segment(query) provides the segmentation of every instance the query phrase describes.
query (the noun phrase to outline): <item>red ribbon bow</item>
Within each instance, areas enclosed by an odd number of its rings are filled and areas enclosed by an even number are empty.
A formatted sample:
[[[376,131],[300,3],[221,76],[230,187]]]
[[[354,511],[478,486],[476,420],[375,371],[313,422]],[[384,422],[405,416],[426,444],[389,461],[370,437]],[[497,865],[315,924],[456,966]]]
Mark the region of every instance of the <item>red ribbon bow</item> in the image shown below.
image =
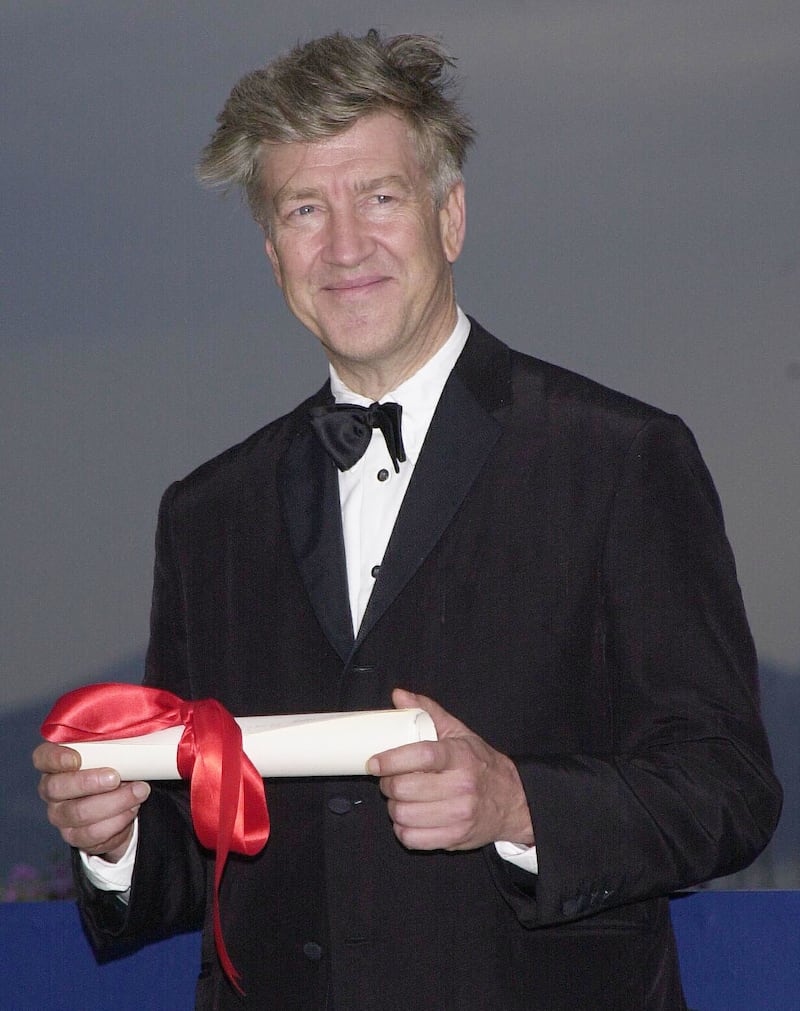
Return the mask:
[[[219,910],[219,888],[228,853],[232,851],[250,856],[257,854],[269,838],[270,825],[263,780],[242,749],[241,729],[227,710],[215,699],[186,702],[168,691],[140,686],[112,683],[87,686],[67,693],[58,700],[41,727],[42,736],[52,742],[63,743],[133,737],[180,725],[185,727],[178,746],[177,764],[180,777],[190,780],[191,814],[196,835],[203,846],[215,851],[213,918],[215,943],[222,967],[235,989],[240,993],[239,976],[229,957],[223,940]]]

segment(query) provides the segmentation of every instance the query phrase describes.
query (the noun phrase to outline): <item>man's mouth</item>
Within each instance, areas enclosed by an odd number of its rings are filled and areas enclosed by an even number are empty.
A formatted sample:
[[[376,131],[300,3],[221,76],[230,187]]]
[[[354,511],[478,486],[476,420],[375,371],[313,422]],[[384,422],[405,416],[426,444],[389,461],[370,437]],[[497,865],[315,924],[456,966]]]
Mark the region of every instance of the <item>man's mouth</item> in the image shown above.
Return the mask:
[[[323,290],[346,297],[349,295],[356,297],[361,294],[365,294],[387,279],[384,275],[369,275],[332,282],[323,286]]]

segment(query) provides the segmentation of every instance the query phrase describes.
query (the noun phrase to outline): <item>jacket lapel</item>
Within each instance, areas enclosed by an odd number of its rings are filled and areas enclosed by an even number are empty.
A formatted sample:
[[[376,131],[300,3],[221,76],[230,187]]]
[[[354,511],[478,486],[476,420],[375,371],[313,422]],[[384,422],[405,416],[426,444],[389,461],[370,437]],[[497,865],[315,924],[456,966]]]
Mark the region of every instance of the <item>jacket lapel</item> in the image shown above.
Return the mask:
[[[473,322],[470,338],[443,391],[386,550],[376,582],[360,627],[356,645],[361,643],[417,570],[439,540],[472,486],[502,431],[501,417],[510,399],[510,366],[508,349],[485,332]]]
[[[350,611],[336,467],[325,452],[308,423],[304,421],[282,459],[278,485],[291,547],[315,613],[323,631],[342,659],[346,660],[352,651],[353,635]]]
[[[510,350],[473,321],[469,340],[443,390],[386,551],[355,643],[352,630],[336,467],[325,452],[306,419],[308,406],[331,401],[328,386],[299,409],[301,424],[282,460],[278,485],[291,547],[318,621],[339,656],[346,661],[400,593],[439,540],[478,476],[502,431],[503,417],[511,402]]]

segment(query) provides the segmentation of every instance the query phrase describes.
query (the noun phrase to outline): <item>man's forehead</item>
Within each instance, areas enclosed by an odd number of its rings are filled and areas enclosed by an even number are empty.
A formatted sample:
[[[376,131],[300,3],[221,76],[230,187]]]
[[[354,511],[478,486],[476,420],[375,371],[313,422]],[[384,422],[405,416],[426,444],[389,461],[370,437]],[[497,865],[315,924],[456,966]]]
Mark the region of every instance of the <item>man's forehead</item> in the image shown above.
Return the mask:
[[[262,175],[267,186],[276,196],[290,184],[292,189],[317,185],[326,175],[332,175],[359,188],[369,185],[370,181],[391,180],[408,184],[421,173],[422,168],[411,128],[404,119],[389,113],[379,113],[364,117],[346,129],[330,137],[312,141],[265,143],[261,155]]]

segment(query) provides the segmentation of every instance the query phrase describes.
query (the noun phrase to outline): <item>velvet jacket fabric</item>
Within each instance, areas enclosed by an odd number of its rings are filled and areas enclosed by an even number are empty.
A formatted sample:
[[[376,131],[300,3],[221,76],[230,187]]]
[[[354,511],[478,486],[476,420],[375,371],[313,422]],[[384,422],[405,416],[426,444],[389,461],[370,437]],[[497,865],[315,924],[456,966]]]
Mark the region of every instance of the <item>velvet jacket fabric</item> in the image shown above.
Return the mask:
[[[158,527],[151,637],[145,681],[188,698],[217,697],[236,715],[386,708],[395,685],[428,694],[518,764],[532,812],[540,870],[536,877],[499,860],[492,846],[466,853],[408,852],[397,842],[376,782],[369,778],[267,781],[273,835],[259,857],[231,857],[221,894],[224,935],[249,997],[238,999],[223,977],[215,956],[210,921],[210,858],[193,840],[183,787],[158,786],[140,812],[140,842],[129,907],[84,885],[81,910],[97,948],[204,924],[203,967],[196,994],[198,1008],[472,1011],[673,1011],[684,1007],[665,895],[747,864],[768,842],[781,802],[758,712],[756,661],[715,490],[691,435],[681,421],[573,374],[511,351],[473,322],[471,335],[442,395],[355,642],[351,631],[336,472],[307,423],[308,407],[331,400],[327,389],[171,487],[163,498]]]

